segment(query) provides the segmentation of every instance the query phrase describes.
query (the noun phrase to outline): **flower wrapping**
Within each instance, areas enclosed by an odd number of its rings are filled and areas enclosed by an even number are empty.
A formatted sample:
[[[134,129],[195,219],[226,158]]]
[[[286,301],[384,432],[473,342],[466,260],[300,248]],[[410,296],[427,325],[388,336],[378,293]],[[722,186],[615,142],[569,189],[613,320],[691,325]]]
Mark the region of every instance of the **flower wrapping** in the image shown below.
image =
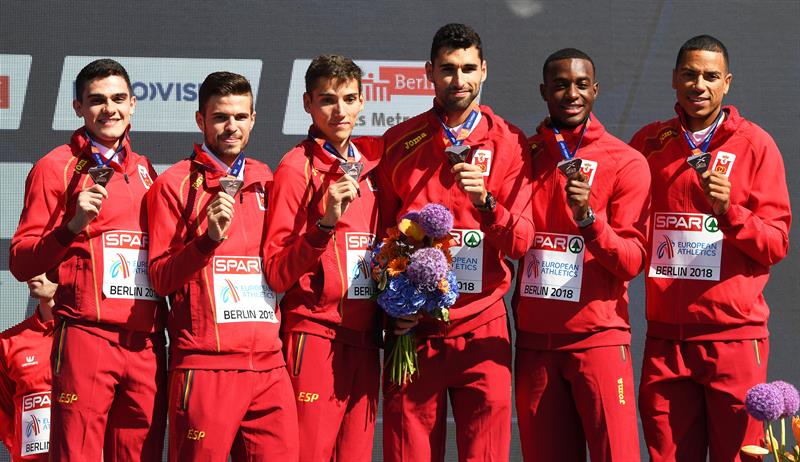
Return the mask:
[[[453,225],[453,216],[446,207],[436,203],[427,205],[419,211],[413,211],[404,215],[397,226],[387,230],[387,237],[372,250],[372,277],[376,280],[379,293],[377,303],[390,316],[396,318],[412,316],[421,313],[444,322],[449,322],[449,310],[455,303],[459,295],[457,279],[452,268],[452,256],[449,250],[453,243],[450,233]],[[386,363],[392,382],[399,385],[409,382],[418,371],[416,348],[416,342],[412,332],[398,338],[394,346],[387,356]]]

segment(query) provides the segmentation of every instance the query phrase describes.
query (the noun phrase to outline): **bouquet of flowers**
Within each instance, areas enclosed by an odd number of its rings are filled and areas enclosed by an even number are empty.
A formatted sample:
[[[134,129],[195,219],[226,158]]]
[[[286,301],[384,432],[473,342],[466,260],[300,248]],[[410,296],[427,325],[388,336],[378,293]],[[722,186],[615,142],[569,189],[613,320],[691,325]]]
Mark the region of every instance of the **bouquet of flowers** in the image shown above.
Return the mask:
[[[459,294],[456,277],[452,269],[452,257],[449,250],[453,243],[450,233],[453,223],[453,216],[447,208],[439,204],[432,203],[425,206],[418,212],[410,212],[403,216],[398,225],[389,229],[386,238],[372,250],[372,277],[376,280],[379,293],[376,301],[388,315],[395,318],[414,315],[420,312],[442,321],[449,322],[449,308],[453,306]],[[418,368],[415,337],[410,332],[398,338],[386,361],[391,381],[399,386],[411,381]]]
[[[790,461],[795,462],[800,461],[800,448],[797,444],[790,450],[791,445],[787,446],[786,441],[785,419],[791,418],[791,426],[796,443],[800,444],[800,418],[795,415],[800,407],[800,395],[794,386],[784,381],[774,381],[776,382],[758,384],[747,391],[745,399],[745,406],[749,415],[765,424],[765,447],[757,445],[747,445],[741,448],[742,452],[754,456],[763,456],[772,454],[776,462]],[[771,422],[780,419],[781,428],[780,443],[775,437]]]

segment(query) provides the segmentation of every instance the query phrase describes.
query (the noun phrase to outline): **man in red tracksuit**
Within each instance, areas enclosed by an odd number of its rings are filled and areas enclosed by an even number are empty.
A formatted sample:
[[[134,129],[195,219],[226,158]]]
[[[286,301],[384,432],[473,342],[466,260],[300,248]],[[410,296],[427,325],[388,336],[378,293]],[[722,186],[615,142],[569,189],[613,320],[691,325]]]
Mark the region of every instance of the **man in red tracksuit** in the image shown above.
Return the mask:
[[[462,23],[443,26],[435,35],[426,72],[435,89],[434,108],[388,130],[384,136],[385,154],[379,169],[379,194],[384,227],[395,225],[402,215],[434,202],[448,207],[454,215],[453,269],[457,275],[460,297],[450,312],[450,323],[423,317],[414,329],[418,346],[419,374],[401,388],[384,378],[384,458],[388,461],[444,460],[448,394],[455,419],[459,461],[507,461],[509,456],[511,405],[511,352],[504,297],[509,287],[513,268],[502,258],[521,258],[530,247],[534,233],[530,217],[531,166],[524,135],[475,99],[486,76],[486,64],[482,56],[480,36]],[[415,321],[398,320],[396,334],[403,334]]]
[[[545,120],[531,139],[533,162],[533,196],[531,208],[536,235],[532,247],[521,262],[513,304],[516,330],[515,384],[517,412],[523,455],[526,460],[586,461],[586,440],[592,461],[639,461],[639,453],[630,346],[627,283],[644,268],[650,175],[647,164],[640,154],[607,132],[591,111],[599,89],[591,57],[578,50],[568,48],[552,53],[545,62],[540,90],[551,117]]]
[[[52,313],[53,299],[57,286],[42,274],[27,281],[31,297],[39,300],[35,313],[21,323],[0,334],[0,438],[7,448],[13,461],[39,461],[44,462],[49,460],[49,440],[51,425],[50,413],[51,403],[51,371],[49,358],[52,347],[54,326]]]
[[[300,461],[370,461],[372,455],[373,437],[380,382],[380,366],[378,346],[382,317],[372,297],[376,291],[369,270],[369,246],[373,243],[379,223],[373,172],[382,153],[380,138],[350,138],[363,103],[360,68],[348,58],[325,54],[314,59],[306,72],[306,91],[303,98],[305,108],[314,121],[307,138],[284,156],[276,172],[270,195],[265,258],[267,281],[274,290],[285,293],[281,303],[283,345],[297,403],[301,438]],[[353,177],[346,172],[355,167]]]
[[[677,99],[675,119],[647,125],[632,138],[631,145],[646,155],[652,175],[651,239],[646,277],[648,329],[641,378],[639,404],[644,433],[652,461],[705,461],[707,452],[711,461],[755,460],[738,452],[743,444],[757,444],[763,436],[762,424],[747,416],[743,403],[747,389],[767,379],[769,309],[762,294],[771,266],[786,256],[791,215],[782,157],[772,138],[760,127],[742,118],[735,107],[721,105],[731,83],[726,47],[715,38],[705,35],[691,38],[679,50],[672,83]]]
[[[27,178],[23,211],[10,248],[10,271],[21,282],[46,272],[49,279],[59,284],[53,310],[57,322],[52,359],[53,370],[51,452],[52,460],[156,460],[161,456],[165,423],[166,375],[164,325],[165,303],[151,288],[147,274],[148,233],[143,198],[156,175],[148,159],[133,152],[128,135],[130,118],[136,105],[127,72],[118,62],[104,58],[86,65],[76,77],[76,99],[72,105],[86,125],[73,133],[70,143],[54,149],[35,164]]]
[[[230,452],[234,461],[296,460],[298,447],[297,419],[291,384],[282,359],[276,296],[265,282],[261,255],[267,206],[266,195],[273,176],[267,165],[243,155],[255,120],[251,87],[243,76],[227,72],[215,72],[206,77],[199,91],[199,109],[195,118],[204,138],[204,145],[196,145],[190,157],[172,166],[159,177],[146,201],[152,233],[149,270],[156,292],[170,297],[171,309],[167,325],[170,336],[169,457],[170,461],[225,460]]]

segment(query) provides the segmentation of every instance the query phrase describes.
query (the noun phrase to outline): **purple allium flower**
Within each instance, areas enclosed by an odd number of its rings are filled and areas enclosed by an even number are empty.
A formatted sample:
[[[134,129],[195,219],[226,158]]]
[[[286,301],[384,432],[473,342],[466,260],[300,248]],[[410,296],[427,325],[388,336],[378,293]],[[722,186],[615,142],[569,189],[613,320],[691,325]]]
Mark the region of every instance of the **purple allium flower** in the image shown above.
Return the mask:
[[[778,389],[783,398],[783,411],[780,417],[790,417],[797,413],[798,409],[800,409],[800,394],[796,388],[791,384],[784,381],[775,381],[769,384]]]
[[[447,259],[441,250],[434,248],[424,248],[414,252],[410,258],[410,262],[405,273],[412,284],[421,291],[430,291],[437,290],[437,283],[447,274],[448,268]]]
[[[423,207],[419,213],[418,222],[427,235],[435,239],[440,239],[447,236],[451,230],[453,225],[453,217],[448,208],[440,204],[432,203]]]
[[[754,386],[747,391],[745,399],[745,404],[747,411],[751,416],[760,421],[773,421],[780,417],[784,410],[784,399],[779,389],[771,384],[762,383]]]

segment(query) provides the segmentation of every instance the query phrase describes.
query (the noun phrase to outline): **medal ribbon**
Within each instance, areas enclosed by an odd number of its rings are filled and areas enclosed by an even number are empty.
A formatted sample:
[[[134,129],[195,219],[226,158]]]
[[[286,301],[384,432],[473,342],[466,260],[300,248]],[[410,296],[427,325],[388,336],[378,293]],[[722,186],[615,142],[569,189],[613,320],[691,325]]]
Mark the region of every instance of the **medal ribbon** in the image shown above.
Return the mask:
[[[331,154],[338,159],[341,159],[347,162],[355,162],[355,154],[354,149],[352,143],[348,143],[347,158],[345,159],[334,147],[330,142],[321,138],[318,138],[309,133],[309,139],[314,141],[318,144],[326,151]]]
[[[478,110],[473,110],[469,115],[459,130],[458,136],[455,136],[445,124],[441,117],[437,114],[437,116],[443,129],[445,134],[452,145],[459,146],[463,144],[464,140],[468,137],[479,114]]]
[[[693,141],[689,131],[681,123],[681,128],[683,129],[683,133],[686,140],[693,155],[697,155],[702,154],[706,152],[709,146],[713,136],[717,128],[718,128],[719,122],[723,114],[723,110],[721,110],[715,121],[713,127],[707,135],[699,147]]]
[[[245,154],[241,151],[235,160],[232,165],[228,168],[227,174],[234,177],[238,177],[244,165],[245,161]]]
[[[115,152],[110,158],[106,160],[93,140],[87,133],[86,136],[89,142],[91,150],[91,154],[97,166],[107,167],[110,163],[124,148],[123,144],[124,143],[120,142],[118,147]]]
[[[553,132],[557,143],[561,152],[562,156],[565,160],[569,160],[573,158],[576,154],[581,144],[588,126],[590,122],[590,117],[588,117],[583,127],[577,144],[572,152],[569,151],[567,144],[563,136],[560,131],[555,124],[551,122]]]

